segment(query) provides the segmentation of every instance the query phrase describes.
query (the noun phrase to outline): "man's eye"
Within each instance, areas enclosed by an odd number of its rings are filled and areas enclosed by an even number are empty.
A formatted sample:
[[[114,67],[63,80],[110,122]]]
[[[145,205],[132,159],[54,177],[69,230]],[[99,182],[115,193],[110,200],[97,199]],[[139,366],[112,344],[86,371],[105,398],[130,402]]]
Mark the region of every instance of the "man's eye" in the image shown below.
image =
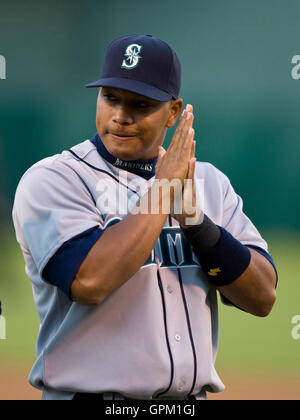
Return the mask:
[[[147,102],[143,102],[141,101],[137,103],[138,107],[143,108],[148,108],[150,106]]]
[[[115,97],[112,95],[103,95],[104,97],[105,98],[109,101],[113,102],[117,100],[116,97]]]

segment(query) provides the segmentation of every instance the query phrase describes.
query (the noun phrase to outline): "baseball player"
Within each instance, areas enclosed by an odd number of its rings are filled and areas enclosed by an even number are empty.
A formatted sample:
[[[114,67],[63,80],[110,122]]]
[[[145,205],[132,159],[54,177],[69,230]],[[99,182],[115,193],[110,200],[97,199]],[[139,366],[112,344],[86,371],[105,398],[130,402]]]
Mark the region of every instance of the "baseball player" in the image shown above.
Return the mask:
[[[180,97],[181,67],[177,55],[167,43],[149,35],[132,35],[116,39],[109,45],[100,79],[87,87],[99,87],[96,122],[97,134],[67,150],[36,163],[24,174],[17,188],[13,210],[13,219],[17,238],[24,255],[27,274],[32,281],[34,297],[41,323],[37,344],[37,360],[28,378],[32,385],[43,391],[43,399],[137,399],[154,400],[206,398],[206,391],[219,392],[225,388],[214,367],[218,344],[217,291],[224,302],[257,316],[268,316],[276,298],[277,272],[266,243],[244,212],[242,199],[235,192],[227,176],[209,163],[196,162],[192,105],[184,106]],[[167,130],[179,121],[168,150],[162,147]]]

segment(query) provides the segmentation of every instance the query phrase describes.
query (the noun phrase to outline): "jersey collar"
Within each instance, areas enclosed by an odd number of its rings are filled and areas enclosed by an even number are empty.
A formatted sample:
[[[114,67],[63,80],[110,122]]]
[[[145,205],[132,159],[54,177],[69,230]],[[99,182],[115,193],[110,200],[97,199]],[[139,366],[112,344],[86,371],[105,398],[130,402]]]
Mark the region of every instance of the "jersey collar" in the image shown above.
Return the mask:
[[[90,141],[95,145],[99,154],[106,160],[114,166],[118,168],[122,169],[140,176],[148,180],[148,179],[152,178],[155,174],[155,168],[157,161],[157,157],[152,159],[144,160],[125,161],[115,157],[111,154],[108,151],[104,145],[100,137],[97,133]]]

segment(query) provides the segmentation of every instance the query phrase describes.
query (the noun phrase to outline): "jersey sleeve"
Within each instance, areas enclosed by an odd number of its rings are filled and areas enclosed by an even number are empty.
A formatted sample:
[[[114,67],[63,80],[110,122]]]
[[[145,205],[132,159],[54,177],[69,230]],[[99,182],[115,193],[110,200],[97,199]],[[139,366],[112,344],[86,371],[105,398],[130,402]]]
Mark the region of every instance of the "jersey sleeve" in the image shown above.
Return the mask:
[[[104,232],[97,226],[84,232],[65,242],[48,262],[42,272],[42,277],[51,284],[58,287],[60,289],[72,300],[71,295],[71,287],[73,282],[80,267],[86,258],[89,252]]]
[[[42,280],[46,280],[43,273],[44,268],[51,258],[64,244],[86,232],[93,232],[92,238],[99,237],[97,230],[101,233],[103,229],[103,220],[94,200],[88,188],[73,169],[61,162],[54,161],[51,165],[33,168],[23,176],[17,189],[13,211],[13,218],[17,234],[17,239],[23,251],[30,254]]]
[[[245,245],[250,245],[261,248],[267,251],[268,247],[266,241],[262,237],[255,226],[243,211],[243,200],[234,190],[228,178],[224,174],[225,180],[225,184],[223,188],[224,199],[223,210],[222,226],[227,230],[238,240]]]

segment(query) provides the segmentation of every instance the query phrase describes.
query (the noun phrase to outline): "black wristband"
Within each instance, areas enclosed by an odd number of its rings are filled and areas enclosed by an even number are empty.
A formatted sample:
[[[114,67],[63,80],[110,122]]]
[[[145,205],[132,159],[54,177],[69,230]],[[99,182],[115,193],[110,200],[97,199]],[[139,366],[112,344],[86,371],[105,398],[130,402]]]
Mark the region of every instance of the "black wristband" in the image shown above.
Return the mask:
[[[201,224],[193,226],[186,228],[181,227],[182,232],[183,230],[184,235],[188,241],[200,251],[204,251],[214,246],[218,241],[221,235],[221,232],[219,228],[211,219],[204,215],[203,221]]]
[[[219,230],[220,236],[216,243],[212,247],[204,249],[201,243],[203,240],[203,232],[200,225],[192,227],[193,231],[187,232],[190,229],[183,229],[184,235],[191,244],[194,252],[203,270],[212,284],[216,286],[225,286],[234,282],[246,269],[249,265],[251,260],[251,254],[248,248],[236,239],[227,231],[223,228],[215,225]]]

